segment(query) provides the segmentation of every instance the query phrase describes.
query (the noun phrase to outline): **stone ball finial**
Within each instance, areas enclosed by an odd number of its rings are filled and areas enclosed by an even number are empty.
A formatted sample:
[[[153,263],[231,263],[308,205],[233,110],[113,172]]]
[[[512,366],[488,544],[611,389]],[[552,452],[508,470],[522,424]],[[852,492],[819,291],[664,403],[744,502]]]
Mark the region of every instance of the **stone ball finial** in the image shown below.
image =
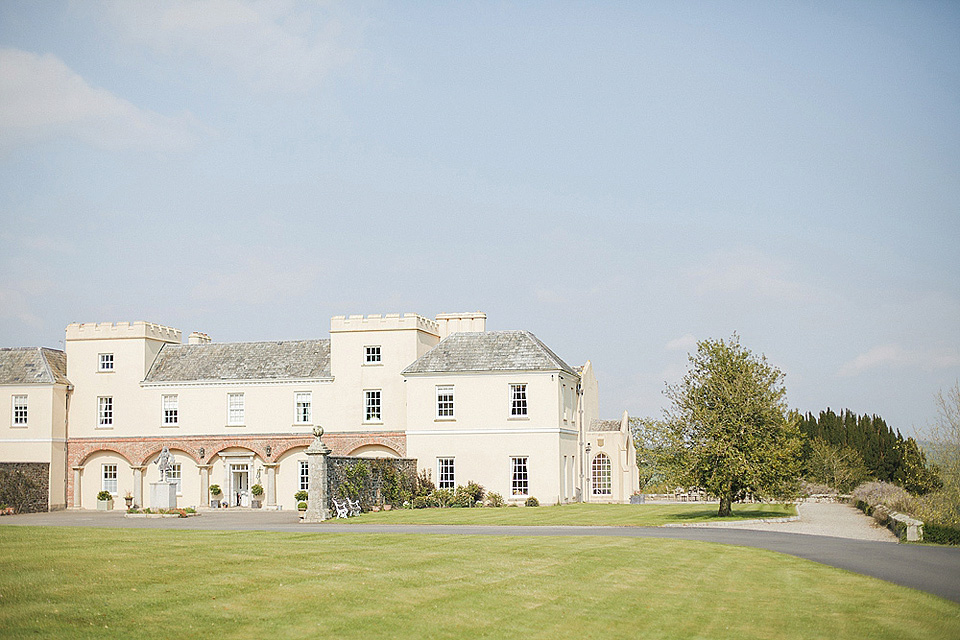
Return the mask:
[[[324,428],[320,425],[316,425],[313,429],[313,434],[314,434],[316,438],[321,438],[324,432]]]

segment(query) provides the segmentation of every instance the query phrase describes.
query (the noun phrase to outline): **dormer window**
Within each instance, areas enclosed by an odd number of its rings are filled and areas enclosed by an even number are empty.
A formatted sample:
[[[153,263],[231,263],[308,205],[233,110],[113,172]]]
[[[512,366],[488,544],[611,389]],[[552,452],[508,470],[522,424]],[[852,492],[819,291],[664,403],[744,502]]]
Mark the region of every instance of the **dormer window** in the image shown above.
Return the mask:
[[[371,346],[365,346],[365,357],[364,364],[381,364],[381,345],[373,345]]]
[[[103,353],[99,355],[99,364],[98,371],[103,372],[112,372],[114,369],[114,354],[110,353]]]

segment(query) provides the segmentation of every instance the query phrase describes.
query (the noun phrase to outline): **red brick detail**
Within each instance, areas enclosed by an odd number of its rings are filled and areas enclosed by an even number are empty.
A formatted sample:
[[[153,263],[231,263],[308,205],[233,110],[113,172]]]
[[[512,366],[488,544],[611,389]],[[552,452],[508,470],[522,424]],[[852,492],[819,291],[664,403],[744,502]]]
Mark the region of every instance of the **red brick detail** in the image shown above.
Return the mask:
[[[209,464],[218,452],[234,447],[245,448],[253,452],[264,462],[274,461],[292,448],[309,446],[313,440],[313,435],[275,434],[260,434],[253,436],[206,436],[115,438],[71,438],[67,443],[68,478],[67,483],[67,505],[73,505],[74,481],[73,467],[84,465],[89,457],[95,453],[109,451],[118,454],[132,466],[142,466],[165,446],[177,453],[189,455],[197,464]],[[322,440],[332,451],[332,455],[344,456],[366,444],[379,444],[390,448],[402,456],[406,454],[406,438],[404,432],[383,432],[379,433],[325,433]],[[199,450],[204,447],[204,458],[200,459]],[[271,447],[270,455],[265,454],[267,445]]]

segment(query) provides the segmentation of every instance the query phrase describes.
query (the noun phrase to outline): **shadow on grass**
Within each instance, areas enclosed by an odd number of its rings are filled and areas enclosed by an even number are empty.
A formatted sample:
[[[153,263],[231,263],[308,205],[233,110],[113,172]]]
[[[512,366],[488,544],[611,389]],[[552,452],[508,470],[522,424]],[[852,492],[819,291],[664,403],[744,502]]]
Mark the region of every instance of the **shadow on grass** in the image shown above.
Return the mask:
[[[768,504],[766,509],[757,507],[734,507],[732,515],[721,517],[718,514],[719,507],[705,507],[701,509],[672,514],[673,519],[685,521],[695,520],[704,521],[734,521],[748,519],[764,519],[790,517],[795,515],[788,506],[784,506],[779,512],[771,512]]]

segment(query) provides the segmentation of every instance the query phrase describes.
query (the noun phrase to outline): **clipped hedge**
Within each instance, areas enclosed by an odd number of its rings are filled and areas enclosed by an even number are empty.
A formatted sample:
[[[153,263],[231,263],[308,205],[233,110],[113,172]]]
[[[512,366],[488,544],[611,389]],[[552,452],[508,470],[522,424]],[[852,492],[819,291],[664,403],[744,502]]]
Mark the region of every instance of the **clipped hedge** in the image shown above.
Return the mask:
[[[960,545],[960,529],[941,525],[926,523],[924,526],[924,542],[949,545]]]

